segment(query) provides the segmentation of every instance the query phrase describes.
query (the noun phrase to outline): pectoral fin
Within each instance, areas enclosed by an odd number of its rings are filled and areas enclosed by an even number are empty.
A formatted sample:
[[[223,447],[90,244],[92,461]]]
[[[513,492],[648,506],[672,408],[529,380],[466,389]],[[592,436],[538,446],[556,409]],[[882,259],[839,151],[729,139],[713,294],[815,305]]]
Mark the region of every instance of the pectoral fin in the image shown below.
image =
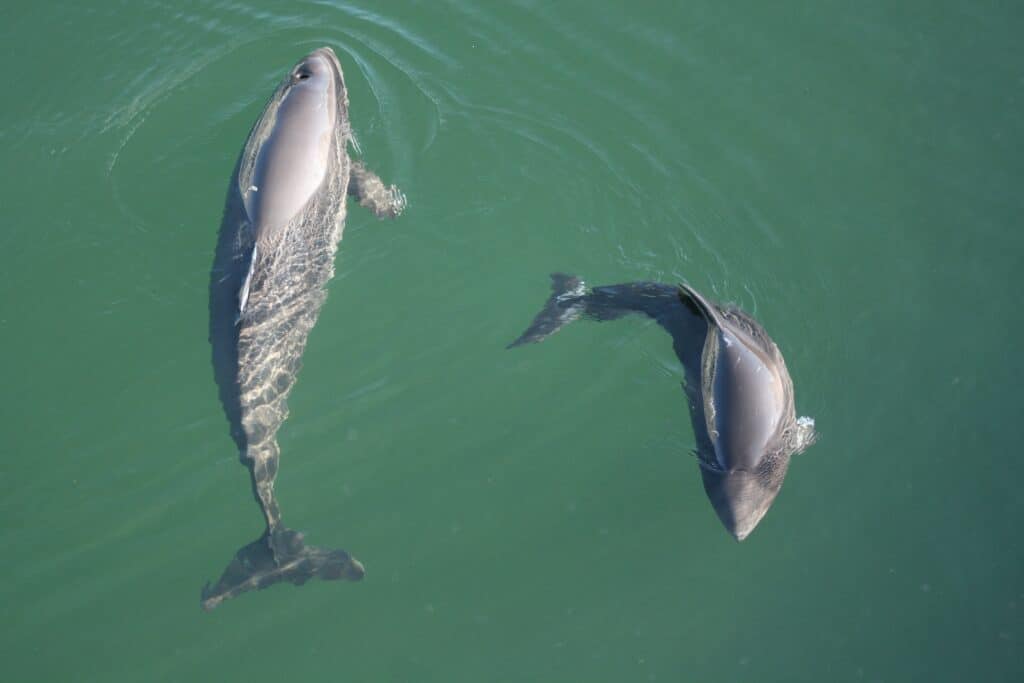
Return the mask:
[[[394,218],[401,214],[407,203],[405,195],[394,185],[386,186],[379,176],[368,169],[359,161],[353,161],[351,166],[350,179],[348,187],[348,194],[356,199],[363,206],[371,210],[379,218]]]

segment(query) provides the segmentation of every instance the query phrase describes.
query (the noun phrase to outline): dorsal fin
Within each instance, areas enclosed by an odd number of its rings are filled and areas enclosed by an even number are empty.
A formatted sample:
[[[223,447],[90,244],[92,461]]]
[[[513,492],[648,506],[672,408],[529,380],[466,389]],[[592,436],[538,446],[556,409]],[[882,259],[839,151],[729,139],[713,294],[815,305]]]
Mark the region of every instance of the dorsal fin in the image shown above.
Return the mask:
[[[682,303],[702,316],[709,325],[721,327],[721,320],[717,307],[706,299],[698,292],[690,286],[681,282],[679,285],[679,297]]]
[[[246,275],[241,288],[238,294],[238,318],[236,321],[240,320],[245,309],[248,299],[253,274],[257,263],[258,249],[257,245],[254,245],[252,250],[249,264]]]
[[[711,302],[690,286],[685,284],[679,284],[679,296],[682,303],[703,317],[708,324],[719,328],[741,333],[761,351],[767,357],[775,358],[779,356],[776,346],[759,323],[743,310],[733,305],[721,307]]]

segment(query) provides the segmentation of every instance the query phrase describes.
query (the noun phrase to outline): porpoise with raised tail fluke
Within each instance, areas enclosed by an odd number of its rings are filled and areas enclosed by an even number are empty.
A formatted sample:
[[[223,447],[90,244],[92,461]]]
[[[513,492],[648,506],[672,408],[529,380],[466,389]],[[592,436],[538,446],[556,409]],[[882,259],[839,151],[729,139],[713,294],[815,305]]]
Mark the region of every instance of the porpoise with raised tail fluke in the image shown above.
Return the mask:
[[[380,217],[396,217],[406,207],[404,195],[348,156],[348,142],[353,141],[348,114],[348,96],[341,66],[330,47],[311,52],[288,71],[253,127],[237,163],[230,184],[210,281],[210,337],[215,377],[240,458],[250,471],[254,495],[262,510],[267,528],[260,538],[241,548],[216,583],[202,589],[202,607],[209,609],[238,594],[284,581],[300,585],[311,578],[359,580],[364,572],[362,565],[344,550],[325,550],[306,545],[302,534],[284,526],[274,490],[280,452],[275,434],[288,415],[287,398],[297,378],[308,335],[326,298],[326,285],[334,274],[334,257],[344,226],[348,194]]]
[[[759,523],[779,493],[792,455],[805,451],[817,439],[813,418],[796,417],[792,382],[780,351],[759,323],[738,308],[716,305],[688,285],[673,286],[650,282],[637,282],[587,289],[582,280],[571,275],[552,274],[552,295],[527,329],[509,347],[542,341],[579,317],[600,321],[616,319],[630,313],[641,313],[653,319],[672,336],[675,353],[684,367],[686,392],[696,441],[695,449],[707,495],[724,526],[739,541],[747,537]]]

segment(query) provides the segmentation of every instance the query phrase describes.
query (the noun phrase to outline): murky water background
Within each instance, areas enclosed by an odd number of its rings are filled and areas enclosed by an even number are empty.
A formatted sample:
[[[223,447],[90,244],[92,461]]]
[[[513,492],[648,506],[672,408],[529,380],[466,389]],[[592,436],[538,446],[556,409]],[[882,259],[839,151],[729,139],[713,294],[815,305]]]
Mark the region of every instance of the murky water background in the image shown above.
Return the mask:
[[[1024,675],[1024,461],[1019,455],[1022,317],[1015,292],[1021,277],[1024,78],[1021,13],[1007,3],[507,2],[51,3],[0,9],[3,61],[0,317],[3,369],[0,545],[3,549],[1,667],[5,680],[363,680],[367,681],[1018,680]],[[207,284],[226,186],[246,134],[285,69],[320,44],[333,46],[343,63],[364,160],[409,195],[408,214],[387,224],[352,206],[332,287],[280,436],[283,454],[278,489],[285,517],[314,544],[347,547],[367,565],[363,583],[280,586],[201,613],[198,592],[261,527],[213,385],[206,334]],[[786,353],[800,413],[815,416],[823,439],[795,461],[777,503],[751,538],[739,545],[723,531],[701,488],[676,357],[664,332],[642,319],[576,324],[539,346],[505,351],[547,297],[549,271],[575,272],[592,284],[681,280],[754,313]]]

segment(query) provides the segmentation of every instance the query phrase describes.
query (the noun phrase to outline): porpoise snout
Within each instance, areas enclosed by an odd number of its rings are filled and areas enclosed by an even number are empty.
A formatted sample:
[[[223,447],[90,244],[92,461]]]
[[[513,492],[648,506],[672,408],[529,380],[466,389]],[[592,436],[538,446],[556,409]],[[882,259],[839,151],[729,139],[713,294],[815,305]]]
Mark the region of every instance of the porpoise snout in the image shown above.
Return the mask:
[[[728,531],[739,541],[744,540],[756,527],[767,512],[778,492],[779,488],[774,488],[756,473],[743,470],[725,471],[718,471],[700,467],[706,493],[721,521]]]
[[[313,58],[321,58],[325,60],[330,64],[334,65],[340,74],[340,63],[335,53],[331,47],[325,46],[312,51],[306,58],[307,60]]]

